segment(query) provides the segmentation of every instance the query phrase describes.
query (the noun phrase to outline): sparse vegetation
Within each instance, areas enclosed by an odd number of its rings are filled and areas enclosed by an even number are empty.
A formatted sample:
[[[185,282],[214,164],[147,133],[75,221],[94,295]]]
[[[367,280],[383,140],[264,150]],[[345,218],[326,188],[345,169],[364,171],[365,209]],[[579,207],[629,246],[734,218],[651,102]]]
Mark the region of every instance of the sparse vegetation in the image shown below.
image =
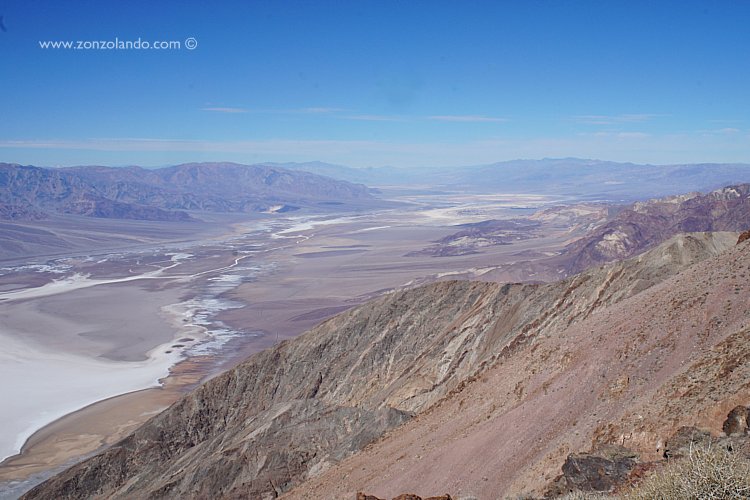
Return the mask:
[[[590,492],[573,492],[567,494],[559,499],[562,500],[600,500],[609,498],[613,497],[600,493]]]
[[[630,500],[715,500],[750,499],[750,459],[739,453],[734,453],[717,446],[700,446],[690,450],[687,456],[672,461],[641,482],[620,494],[608,494],[596,492],[572,492],[558,498],[562,500],[596,500],[607,499]]]
[[[715,447],[698,447],[691,450],[688,456],[671,463],[620,497],[624,500],[691,499],[750,499],[750,461],[738,453],[734,453]]]

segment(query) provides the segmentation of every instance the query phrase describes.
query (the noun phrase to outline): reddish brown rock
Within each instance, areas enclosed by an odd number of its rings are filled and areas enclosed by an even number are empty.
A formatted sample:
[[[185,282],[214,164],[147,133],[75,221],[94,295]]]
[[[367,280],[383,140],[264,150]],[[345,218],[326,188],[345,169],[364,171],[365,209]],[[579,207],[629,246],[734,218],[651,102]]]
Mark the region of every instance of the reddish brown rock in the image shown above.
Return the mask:
[[[738,239],[737,244],[739,244],[749,239],[750,239],[750,230],[746,231],[741,234],[740,235]]]
[[[369,495],[358,491],[356,499],[359,500],[385,500],[380,498],[373,495]]]
[[[638,455],[626,448],[614,445],[604,445],[596,450],[586,453],[569,454],[562,468],[563,474],[555,480],[554,484],[548,490],[544,497],[556,497],[570,492],[579,491],[612,492],[620,485],[628,481],[632,471],[638,462]]]
[[[451,496],[447,494],[444,495],[427,497],[423,498],[417,495],[409,493],[405,493],[393,498],[393,500],[452,500]]]

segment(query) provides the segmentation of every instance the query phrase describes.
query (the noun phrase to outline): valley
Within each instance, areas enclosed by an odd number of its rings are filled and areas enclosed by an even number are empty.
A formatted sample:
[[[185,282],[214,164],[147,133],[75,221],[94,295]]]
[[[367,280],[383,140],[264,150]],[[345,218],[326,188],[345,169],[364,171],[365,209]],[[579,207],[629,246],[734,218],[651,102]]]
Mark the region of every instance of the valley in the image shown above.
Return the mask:
[[[389,187],[363,202],[311,206],[292,211],[256,209],[240,213],[190,210],[179,220],[116,219],[88,214],[52,213],[38,220],[18,218],[3,222],[10,229],[0,270],[1,380],[22,380],[23,384],[0,384],[5,428],[0,445],[0,497],[13,498],[87,457],[116,447],[169,408],[285,347],[336,334],[337,338],[319,354],[327,357],[352,341],[351,356],[369,356],[381,318],[417,336],[389,355],[386,392],[362,384],[385,383],[365,365],[347,373],[301,373],[279,382],[282,392],[318,379],[310,393],[276,401],[255,425],[280,426],[259,445],[275,458],[278,433],[298,447],[294,453],[307,453],[304,434],[294,432],[296,420],[328,415],[334,420],[321,428],[331,447],[312,450],[323,462],[308,463],[289,476],[270,469],[250,479],[259,494],[267,494],[264,477],[286,484],[276,494],[288,491],[306,477],[314,478],[351,454],[338,449],[344,445],[355,451],[378,436],[405,433],[424,411],[428,415],[498,363],[507,350],[524,349],[537,329],[554,333],[655,286],[694,263],[718,254],[734,245],[750,214],[750,185],[742,184],[706,192],[625,204],[559,194],[479,193]],[[413,483],[389,480],[388,487],[347,472],[370,491],[392,493]],[[680,239],[667,250],[658,250],[671,235],[680,238],[685,231],[715,231],[697,238]],[[424,314],[435,307],[432,333],[438,337],[421,339]],[[344,391],[331,401],[319,395],[330,379]],[[349,497],[351,492],[328,490],[300,498]],[[359,429],[369,437],[350,442],[340,427]],[[617,262],[654,252],[662,257],[626,265]],[[352,330],[346,319],[363,313],[366,325]],[[511,473],[500,476],[504,488],[519,480]],[[465,322],[460,335],[450,339],[454,321]],[[324,484],[358,485],[321,475]],[[424,484],[441,484],[436,477],[417,475]],[[391,366],[399,356],[414,366]],[[292,425],[278,424],[288,409]],[[424,292],[427,302],[407,305]],[[274,404],[293,405],[277,415]],[[525,392],[517,383],[512,392],[521,398]],[[300,362],[309,369],[316,362],[306,357]],[[461,491],[463,482],[443,485]],[[513,363],[535,359],[525,353]],[[498,394],[494,404],[511,404]],[[548,310],[571,307],[560,315]],[[377,309],[384,300],[389,312]],[[303,488],[319,488],[313,480]]]
[[[557,253],[569,241],[581,235],[587,225],[604,217],[600,211],[586,212],[588,218],[528,224],[529,233],[503,244],[482,244],[480,251],[441,258],[417,252],[454,233],[460,226],[490,219],[525,220],[539,208],[559,204],[562,199],[543,196],[453,196],[405,197],[393,200],[409,209],[335,214],[231,216],[191,240],[182,235],[170,242],[141,241],[112,252],[102,251],[98,242],[86,252],[33,258],[4,264],[0,278],[0,313],[3,341],[3,380],[25,380],[23,386],[2,385],[3,419],[7,424],[2,448],[7,458],[0,467],[0,478],[8,491],[39,481],[64,464],[113,443],[198,384],[235,365],[249,355],[297,336],[328,317],[387,292],[467,273],[477,278],[500,266],[528,260],[532,248],[538,258]],[[217,221],[220,215],[200,214]]]
[[[748,400],[745,338],[747,334],[747,288],[740,276],[748,271],[748,243],[738,243],[738,232],[679,234],[637,257],[603,266],[548,284],[508,284],[467,281],[445,281],[386,294],[321,323],[302,336],[276,344],[199,387],[115,445],[31,490],[24,498],[59,496],[103,495],[112,498],[191,495],[229,498],[352,499],[359,490],[387,499],[405,491],[485,498],[542,494],[558,474],[566,456],[602,445],[625,444],[645,461],[664,454],[664,440],[685,424],[716,431],[728,410]]]
[[[750,1],[701,2],[554,1],[200,2],[10,0],[0,3],[0,50],[3,56],[0,132],[0,500],[750,500],[750,64]]]

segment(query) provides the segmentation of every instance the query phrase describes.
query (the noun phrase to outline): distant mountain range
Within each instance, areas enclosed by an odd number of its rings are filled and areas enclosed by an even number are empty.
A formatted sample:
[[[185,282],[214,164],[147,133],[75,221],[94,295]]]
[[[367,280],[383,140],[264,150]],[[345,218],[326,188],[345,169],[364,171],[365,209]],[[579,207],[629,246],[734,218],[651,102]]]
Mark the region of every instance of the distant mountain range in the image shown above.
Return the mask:
[[[157,169],[134,167],[117,168],[94,166],[63,168],[46,168],[0,163],[0,219],[30,219],[43,217],[51,212],[109,218],[174,221],[186,221],[192,218],[186,211],[237,212],[286,211],[305,206],[323,206],[374,200],[368,187],[311,173],[263,165],[243,165],[231,163],[192,163]]]
[[[192,163],[156,169],[133,167],[116,168],[97,166],[62,168],[46,168],[0,163],[0,219],[36,219],[52,212],[121,219],[183,221],[191,219],[185,211],[236,212],[287,211],[303,207],[316,207],[374,202],[373,191],[364,185],[479,193],[530,193],[568,196],[584,200],[630,201],[693,191],[706,191],[730,184],[750,181],[750,164],[643,165],[571,158],[561,159],[517,160],[486,165],[445,168],[405,168],[387,167],[355,168],[318,162],[244,165],[232,163]]]
[[[660,165],[637,164],[574,158],[561,159],[515,160],[484,165],[431,168],[370,167],[358,169],[318,162],[269,164],[294,170],[302,170],[374,186],[418,186],[436,189],[482,192],[558,194],[590,199],[606,198],[630,201],[693,191],[707,191],[738,182],[750,182],[750,164],[729,164],[715,163]]]

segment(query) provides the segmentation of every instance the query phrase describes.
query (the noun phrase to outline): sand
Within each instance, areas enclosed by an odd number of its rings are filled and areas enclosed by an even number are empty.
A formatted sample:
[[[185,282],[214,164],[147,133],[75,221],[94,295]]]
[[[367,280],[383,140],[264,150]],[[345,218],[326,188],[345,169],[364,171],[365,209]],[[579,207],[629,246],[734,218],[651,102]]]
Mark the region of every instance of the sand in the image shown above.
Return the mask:
[[[177,334],[164,315],[163,307],[178,302],[182,292],[179,288],[156,291],[148,291],[136,284],[129,285],[107,285],[89,289],[78,290],[37,300],[23,301],[11,304],[0,303],[0,333],[22,341],[26,344],[42,352],[68,353],[115,361],[143,361],[147,359],[146,353],[158,346],[170,342]]]
[[[34,474],[43,474],[81,456],[95,452],[123,438],[149,418],[157,414],[175,401],[187,390],[206,377],[215,361],[209,357],[182,361],[170,369],[170,375],[161,387],[136,391],[105,399],[63,416],[33,433],[23,446],[20,454],[6,460],[0,470],[0,482],[23,480]]]
[[[5,458],[19,452],[23,444],[35,431],[63,416],[102,399],[152,386],[157,386],[159,379],[168,375],[169,367],[178,361],[178,353],[165,354],[166,347],[153,349],[146,360],[137,362],[117,362],[49,350],[44,350],[26,343],[11,335],[0,333],[0,342],[3,346],[0,356],[0,380],[14,381],[0,385],[0,398],[3,402],[0,412],[0,419],[3,423],[3,431],[0,435],[0,457]]]
[[[0,294],[0,327],[0,380],[14,382],[0,384],[0,420],[5,425],[0,440],[0,459],[17,454],[29,436],[39,429],[63,416],[95,402],[117,395],[160,385],[158,380],[169,375],[169,368],[182,359],[181,352],[170,347],[182,333],[172,325],[163,308],[178,301],[184,291],[179,288],[145,289],[137,279],[121,280],[76,279],[60,280],[50,289],[49,285]],[[158,270],[147,274],[152,277]]]

